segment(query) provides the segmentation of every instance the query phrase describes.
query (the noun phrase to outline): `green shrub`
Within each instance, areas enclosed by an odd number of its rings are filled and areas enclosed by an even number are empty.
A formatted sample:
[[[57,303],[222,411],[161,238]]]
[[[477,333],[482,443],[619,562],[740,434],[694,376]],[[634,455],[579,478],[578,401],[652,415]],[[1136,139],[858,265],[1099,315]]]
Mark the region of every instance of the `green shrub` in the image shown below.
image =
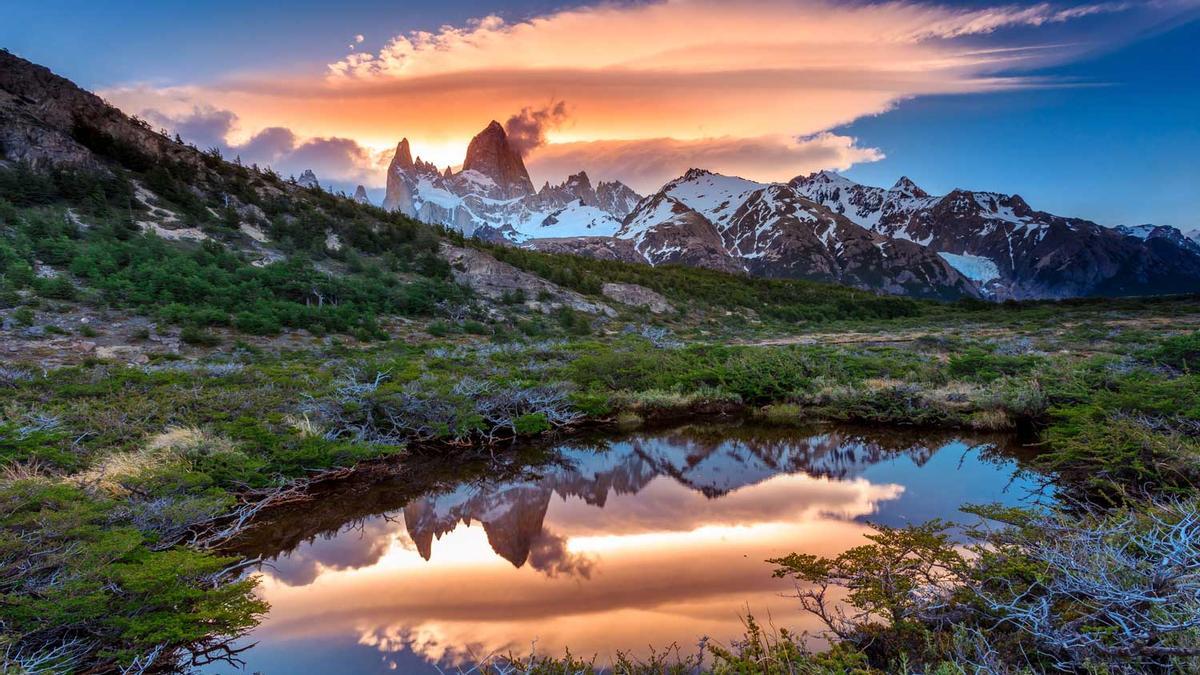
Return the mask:
[[[234,318],[234,326],[240,331],[255,335],[271,335],[278,334],[282,329],[279,319],[269,313],[269,309],[265,307],[260,307],[253,311],[246,311],[237,313]]]
[[[183,328],[180,336],[182,341],[188,344],[200,346],[215,346],[221,343],[220,337],[215,334],[205,330],[198,326],[190,325]]]
[[[43,297],[62,300],[74,300],[77,296],[78,292],[76,287],[65,274],[60,274],[48,279],[39,280],[37,284],[37,293]]]
[[[478,321],[471,320],[463,321],[462,328],[464,332],[476,335],[486,335],[491,332],[488,326]]]
[[[514,421],[514,431],[519,435],[534,435],[548,430],[552,427],[544,413],[523,414]]]
[[[555,310],[555,316],[560,326],[567,334],[575,336],[583,336],[591,333],[591,323],[587,316],[565,305]]]
[[[453,328],[446,321],[432,321],[426,328],[426,332],[435,337],[445,337],[449,335],[453,332]]]
[[[211,577],[235,561],[187,549],[151,550],[144,533],[115,517],[116,505],[71,486],[34,479],[5,482],[0,488],[0,547],[6,554],[0,562],[0,577],[16,583],[55,579],[60,583],[38,584],[39,591],[7,594],[0,608],[0,620],[19,645],[35,650],[38,646],[61,644],[75,639],[94,646],[93,667],[106,663],[126,664],[160,644],[185,645],[201,642],[213,635],[238,636],[253,627],[265,612],[267,605],[253,596],[254,579],[212,584]]]
[[[1181,370],[1194,371],[1200,368],[1200,331],[1189,334],[1174,336],[1162,341],[1159,346],[1150,352],[1150,357],[1158,362]]]
[[[951,357],[947,370],[951,377],[980,382],[991,382],[1005,376],[1021,375],[1030,372],[1042,362],[1042,358],[1031,356],[1010,356],[993,354],[977,349],[970,349],[966,353]]]

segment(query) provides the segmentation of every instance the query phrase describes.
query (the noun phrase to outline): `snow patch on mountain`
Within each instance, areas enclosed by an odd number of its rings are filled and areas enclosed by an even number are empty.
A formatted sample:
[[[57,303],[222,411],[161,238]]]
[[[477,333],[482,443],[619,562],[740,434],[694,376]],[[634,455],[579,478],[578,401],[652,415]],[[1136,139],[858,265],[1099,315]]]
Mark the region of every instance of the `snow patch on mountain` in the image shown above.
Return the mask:
[[[529,239],[543,238],[614,236],[621,227],[621,221],[601,209],[578,200],[548,214],[541,212],[532,213],[528,219],[519,222],[514,225],[519,242]]]
[[[699,213],[722,229],[727,226],[733,215],[750,196],[768,186],[764,184],[738,177],[721,175],[702,170],[692,169],[679,179],[665,186],[664,191],[667,195]]]
[[[1000,278],[1000,271],[995,262],[988,258],[980,256],[939,252],[938,255],[965,277],[981,284]]]

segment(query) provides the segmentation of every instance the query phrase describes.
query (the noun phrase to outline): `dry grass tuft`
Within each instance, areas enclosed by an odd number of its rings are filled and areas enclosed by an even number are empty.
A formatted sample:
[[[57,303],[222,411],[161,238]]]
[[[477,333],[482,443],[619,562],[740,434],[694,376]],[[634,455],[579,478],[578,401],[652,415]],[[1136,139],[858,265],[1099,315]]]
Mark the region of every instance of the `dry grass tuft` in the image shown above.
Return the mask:
[[[173,463],[185,460],[189,456],[220,454],[234,451],[232,444],[226,439],[208,434],[195,427],[172,427],[149,439],[141,450],[111,455],[89,469],[70,478],[79,486],[101,491],[116,496],[124,496],[129,492],[125,485],[131,479]]]
[[[997,409],[983,410],[973,413],[968,419],[968,423],[971,428],[984,431],[994,431],[1009,430],[1015,428],[1015,424],[1010,416],[1006,411]]]
[[[298,416],[294,415],[286,415],[283,420],[288,427],[305,437],[324,437],[326,430],[321,425],[309,418],[308,413],[304,413]]]

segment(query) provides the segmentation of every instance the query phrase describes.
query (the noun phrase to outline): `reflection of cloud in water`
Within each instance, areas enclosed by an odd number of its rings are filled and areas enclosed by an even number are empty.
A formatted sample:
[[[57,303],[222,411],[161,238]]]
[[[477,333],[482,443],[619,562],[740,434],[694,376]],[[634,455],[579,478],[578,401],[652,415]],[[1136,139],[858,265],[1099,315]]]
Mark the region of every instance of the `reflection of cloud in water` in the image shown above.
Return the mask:
[[[595,560],[594,556],[582,553],[574,554],[568,551],[566,538],[544,530],[534,541],[530,551],[529,562],[533,568],[552,578],[562,575],[590,579]]]
[[[319,537],[293,551],[282,554],[268,562],[269,574],[274,578],[293,586],[302,586],[313,582],[323,570],[338,570],[362,568],[372,565],[399,539],[401,545],[408,544],[404,537],[395,538],[396,525],[383,518],[372,518],[342,529],[336,535]]]
[[[750,489],[740,490],[717,500],[706,498],[694,491],[677,489],[673,482],[663,478],[653,481],[637,495],[637,499],[615,499],[602,512],[575,501],[565,500],[560,510],[570,515],[562,530],[572,536],[618,532],[624,534],[663,531],[686,531],[709,525],[736,525],[745,523],[812,519],[817,517],[850,518],[869,516],[875,512],[880,502],[897,499],[905,490],[904,486],[893,484],[873,484],[866,480],[834,481],[802,475],[782,475],[762,482]]]
[[[496,531],[460,522],[437,541],[431,560],[403,544],[403,535],[389,537],[391,545],[374,564],[356,569],[322,569],[316,581],[306,588],[290,587],[266,573],[261,589],[273,607],[272,618],[256,637],[294,640],[331,631],[354,631],[364,644],[402,645],[435,661],[455,665],[462,654],[508,650],[514,640],[538,639],[539,649],[553,651],[566,648],[602,653],[613,644],[661,646],[707,633],[725,640],[739,630],[737,612],[749,602],[806,629],[791,603],[780,598],[790,583],[771,578],[764,559],[796,548],[830,555],[859,542],[866,527],[847,518],[872,513],[880,500],[894,498],[903,491],[899,485],[874,485],[864,480],[838,482],[801,475],[781,475],[716,501],[663,476],[638,493],[610,497],[604,511],[620,515],[606,531],[590,520],[598,510],[577,498],[551,500],[531,540],[527,564],[518,568],[493,550]],[[452,649],[452,645],[473,644],[472,650]],[[666,518],[655,512],[660,508],[671,512]],[[728,501],[728,513],[718,508]]]
[[[984,463],[975,454],[938,457],[936,448],[909,444],[899,450],[834,433],[810,437],[698,438],[678,433],[613,443],[607,451],[565,450],[563,460],[531,480],[469,484],[416,499],[388,518],[367,518],[360,527],[308,542],[263,571],[262,592],[273,608],[268,621],[253,634],[262,644],[248,653],[251,669],[288,663],[285,645],[303,639],[353,635],[361,648],[376,649],[389,659],[404,651],[452,668],[494,653],[523,652],[536,639],[539,653],[557,653],[568,646],[577,653],[611,655],[611,648],[687,644],[703,634],[723,641],[741,633],[740,612],[770,613],[780,625],[805,631],[819,628],[782,595],[792,583],[772,578],[764,559],[794,551],[830,556],[863,542],[864,518],[945,515],[959,508],[961,489],[939,489],[969,476],[968,486],[1007,483],[1013,466]],[[925,494],[908,498],[914,486]]]
[[[365,628],[358,638],[358,644],[374,648],[386,655],[408,651],[421,656],[428,662],[451,668],[456,668],[476,664],[491,654],[506,654],[514,649],[516,645],[506,645],[490,650],[481,642],[474,641],[467,635],[454,635],[435,624],[420,625],[395,625]]]

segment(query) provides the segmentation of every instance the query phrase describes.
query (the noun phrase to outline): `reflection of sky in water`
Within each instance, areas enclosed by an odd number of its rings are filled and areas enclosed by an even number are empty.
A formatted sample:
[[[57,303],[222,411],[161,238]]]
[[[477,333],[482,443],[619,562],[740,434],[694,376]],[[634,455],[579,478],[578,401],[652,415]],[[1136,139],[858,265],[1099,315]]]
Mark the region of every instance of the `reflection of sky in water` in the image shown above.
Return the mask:
[[[452,668],[495,653],[560,653],[564,648],[608,662],[615,650],[678,645],[688,653],[702,634],[724,642],[741,633],[740,614],[748,609],[780,626],[816,631],[816,624],[785,597],[791,582],[772,578],[764,559],[794,551],[831,555],[863,542],[867,521],[896,525],[955,516],[962,503],[1015,502],[1028,495],[1028,483],[1013,479],[1014,463],[986,461],[965,441],[940,442],[936,447],[875,441],[835,432],[816,436],[746,435],[728,439],[676,431],[614,443],[604,452],[564,448],[565,464],[540,471],[540,478],[511,483],[469,484],[414,500],[401,509],[311,541],[278,558],[262,572],[262,592],[273,610],[252,637],[260,644],[245,654],[249,672],[288,673],[431,671],[430,662]],[[229,672],[225,665],[208,672]]]

